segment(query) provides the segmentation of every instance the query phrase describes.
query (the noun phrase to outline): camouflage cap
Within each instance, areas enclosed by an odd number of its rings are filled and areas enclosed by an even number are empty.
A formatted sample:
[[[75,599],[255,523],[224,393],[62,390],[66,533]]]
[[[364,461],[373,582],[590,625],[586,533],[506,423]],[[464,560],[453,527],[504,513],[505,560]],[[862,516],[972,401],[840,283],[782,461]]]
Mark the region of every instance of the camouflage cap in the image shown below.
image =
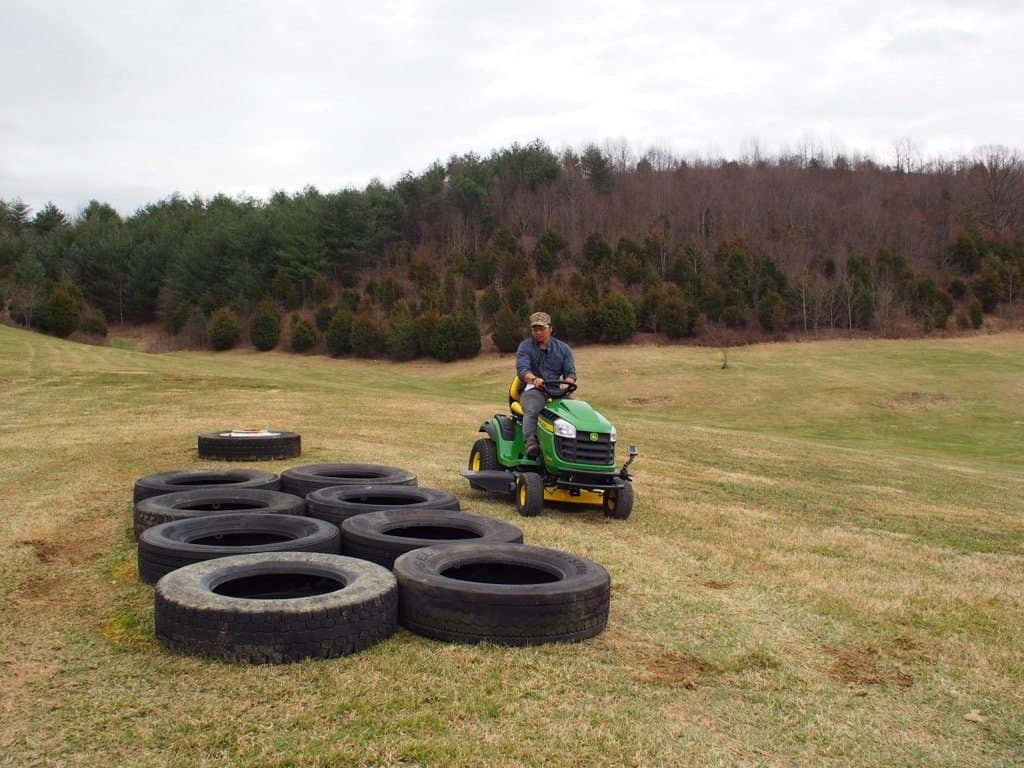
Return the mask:
[[[530,315],[530,323],[531,327],[536,326],[551,326],[551,318],[549,314],[544,312],[535,312]]]

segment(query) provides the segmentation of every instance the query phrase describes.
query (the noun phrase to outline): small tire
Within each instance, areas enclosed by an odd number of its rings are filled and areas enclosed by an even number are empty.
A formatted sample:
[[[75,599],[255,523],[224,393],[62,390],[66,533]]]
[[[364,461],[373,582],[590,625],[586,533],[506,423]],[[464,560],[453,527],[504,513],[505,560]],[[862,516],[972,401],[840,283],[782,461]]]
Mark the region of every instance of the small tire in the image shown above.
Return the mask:
[[[544,493],[543,480],[540,475],[530,472],[523,472],[516,475],[515,496],[517,512],[523,517],[534,517],[540,515],[543,507],[543,497]]]
[[[305,501],[297,496],[276,491],[244,489],[238,490],[210,487],[149,497],[135,503],[133,511],[133,527],[136,540],[148,528],[164,523],[187,518],[246,512],[265,514],[304,516],[306,512]]]
[[[341,525],[343,521],[355,515],[387,509],[408,509],[422,510],[437,509],[460,510],[460,504],[454,494],[436,489],[396,485],[372,485],[368,486],[337,486],[319,489],[306,496],[307,515]]]
[[[357,652],[393,634],[397,624],[397,589],[395,576],[378,564],[334,554],[280,552],[236,555],[192,564],[167,574],[156,583],[154,603],[155,635],[164,646],[182,653],[223,660],[257,663],[284,663],[310,658],[330,658]]]
[[[265,471],[245,469],[201,469],[199,470],[178,470],[156,473],[138,479],[135,483],[133,491],[133,501],[137,502],[150,497],[198,488],[208,488],[237,490],[242,489],[276,490],[281,486],[278,475]]]
[[[198,435],[197,450],[199,458],[228,461],[245,461],[274,460],[298,457],[301,453],[301,436],[293,432],[282,432],[266,430],[256,431],[227,430],[220,432],[211,432]]]
[[[398,556],[415,549],[460,541],[472,541],[476,543],[522,543],[523,532],[513,524],[484,516],[455,510],[389,509],[357,515],[344,520],[341,525],[343,554],[372,561],[390,568]]]
[[[472,643],[485,642],[517,646],[556,642],[575,642],[597,635],[606,627],[610,603],[610,576],[604,568],[593,561],[555,550],[520,544],[455,543],[414,550],[397,558],[394,569],[399,585],[399,622],[411,632],[440,640]]]
[[[489,471],[502,469],[497,457],[497,447],[491,438],[483,438],[476,441],[471,449],[468,460],[468,470],[473,471]],[[482,486],[470,480],[470,487],[476,490],[485,490]]]
[[[140,579],[153,585],[167,573],[192,563],[241,554],[288,551],[339,554],[341,542],[339,527],[325,521],[307,517],[270,514],[239,514],[235,513],[189,518],[160,524],[143,531],[138,542],[138,567]]]
[[[343,463],[328,463],[300,466],[287,469],[281,473],[282,490],[304,497],[311,492],[322,488],[337,486],[398,485],[417,486],[417,477],[415,473],[397,467],[373,464]]]
[[[618,487],[605,490],[602,499],[602,509],[605,516],[615,519],[626,519],[631,515],[634,499],[634,494],[632,484],[627,482]]]

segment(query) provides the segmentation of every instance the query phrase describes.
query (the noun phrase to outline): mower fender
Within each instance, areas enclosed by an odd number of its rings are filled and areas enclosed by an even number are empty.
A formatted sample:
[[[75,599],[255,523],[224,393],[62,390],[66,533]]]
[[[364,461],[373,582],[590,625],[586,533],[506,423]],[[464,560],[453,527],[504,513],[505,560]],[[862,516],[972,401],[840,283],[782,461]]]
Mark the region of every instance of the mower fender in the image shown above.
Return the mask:
[[[515,476],[513,472],[505,470],[483,470],[475,471],[467,469],[460,471],[461,476],[466,477],[474,487],[478,487],[488,492],[494,493],[513,494],[515,487]]]
[[[494,425],[493,421],[486,421],[479,428],[478,432],[482,432],[487,434],[493,440],[497,440],[497,431]]]

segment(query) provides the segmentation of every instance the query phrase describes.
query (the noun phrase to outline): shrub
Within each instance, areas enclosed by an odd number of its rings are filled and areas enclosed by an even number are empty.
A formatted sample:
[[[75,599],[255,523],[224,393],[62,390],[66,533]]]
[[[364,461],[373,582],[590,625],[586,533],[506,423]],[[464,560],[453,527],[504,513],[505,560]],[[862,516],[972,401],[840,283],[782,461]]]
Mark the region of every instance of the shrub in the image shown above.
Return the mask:
[[[193,306],[186,302],[181,302],[175,306],[173,310],[168,314],[167,321],[167,329],[173,335],[178,335],[183,329],[193,310]]]
[[[981,301],[977,298],[971,300],[970,309],[970,319],[972,327],[976,329],[980,328],[983,323],[983,310]]]
[[[979,302],[984,313],[994,313],[1004,289],[1000,275],[992,266],[988,266],[971,281],[971,289]]]
[[[745,311],[739,306],[735,304],[728,304],[722,311],[720,319],[728,328],[737,328],[744,327],[746,323]]]
[[[481,348],[481,334],[473,312],[465,310],[460,313],[456,319],[455,339],[456,345],[456,354],[458,358],[467,359],[478,355]]]
[[[660,326],[669,338],[677,339],[693,335],[695,326],[699,311],[696,305],[679,294],[674,294],[666,298],[660,305]]]
[[[786,303],[782,296],[775,290],[770,290],[763,296],[758,305],[758,319],[763,329],[770,332],[784,329],[786,324]]]
[[[314,316],[316,327],[321,332],[325,333],[336,310],[335,308],[328,304],[320,304],[317,309]]]
[[[351,351],[351,342],[350,338],[352,323],[352,316],[345,308],[339,308],[333,315],[327,327],[325,334],[325,342],[330,356],[337,356]]]
[[[954,299],[961,300],[965,297],[967,290],[967,286],[961,278],[954,278],[949,285],[949,292]]]
[[[598,321],[603,337],[612,343],[626,341],[633,335],[636,325],[635,309],[629,299],[619,293],[612,293],[598,306]]]
[[[92,308],[85,310],[81,317],[78,329],[82,332],[99,336],[106,337],[108,333],[108,328],[106,320],[102,313]]]
[[[372,357],[380,353],[383,343],[383,338],[374,316],[367,311],[357,313],[352,319],[349,337],[349,342],[353,353],[361,357]]]
[[[276,347],[280,339],[281,331],[281,318],[275,307],[268,302],[263,302],[259,307],[250,324],[250,339],[254,347],[261,351],[268,351]]]
[[[491,337],[499,352],[504,353],[515,352],[524,337],[521,320],[506,302],[501,307],[494,316],[491,329]]]
[[[458,330],[456,318],[451,315],[444,315],[437,322],[432,333],[430,350],[433,357],[444,363],[456,360],[458,350],[456,337]]]
[[[52,290],[49,295],[40,305],[38,309],[38,327],[45,332],[61,338],[66,338],[78,328],[80,320],[80,306],[79,301],[68,288],[62,285],[57,285]]]
[[[326,277],[321,274],[317,274],[314,278],[312,288],[312,294],[314,301],[321,303],[328,302],[332,296],[332,289],[330,284]]]
[[[304,352],[313,346],[316,341],[316,333],[312,323],[296,314],[292,314],[290,324],[290,344],[293,351],[298,352]]]
[[[236,316],[228,308],[222,308],[215,311],[212,317],[208,333],[209,343],[214,351],[223,351],[234,347],[239,340],[241,331]]]
[[[413,359],[419,354],[416,329],[407,313],[396,318],[392,318],[390,331],[387,335],[385,341],[385,347],[390,357],[396,361],[405,361]]]

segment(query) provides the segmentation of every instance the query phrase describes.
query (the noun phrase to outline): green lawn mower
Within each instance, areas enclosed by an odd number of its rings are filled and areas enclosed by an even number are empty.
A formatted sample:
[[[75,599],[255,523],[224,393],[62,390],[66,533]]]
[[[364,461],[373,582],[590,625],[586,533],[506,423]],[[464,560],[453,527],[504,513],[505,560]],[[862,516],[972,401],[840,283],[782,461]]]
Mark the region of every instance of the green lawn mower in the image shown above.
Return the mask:
[[[608,420],[586,402],[568,397],[577,387],[573,382],[545,382],[544,389],[549,400],[539,416],[537,434],[541,455],[536,459],[527,459],[522,426],[523,411],[519,399],[522,383],[516,376],[509,390],[510,414],[496,414],[478,429],[488,436],[476,441],[470,453],[468,469],[461,472],[473,489],[514,495],[518,513],[526,517],[539,515],[545,501],[578,504],[599,505],[607,517],[627,519],[632,510],[634,496],[629,467],[639,453],[635,445],[628,446],[628,459],[620,470],[615,467],[616,429]]]

